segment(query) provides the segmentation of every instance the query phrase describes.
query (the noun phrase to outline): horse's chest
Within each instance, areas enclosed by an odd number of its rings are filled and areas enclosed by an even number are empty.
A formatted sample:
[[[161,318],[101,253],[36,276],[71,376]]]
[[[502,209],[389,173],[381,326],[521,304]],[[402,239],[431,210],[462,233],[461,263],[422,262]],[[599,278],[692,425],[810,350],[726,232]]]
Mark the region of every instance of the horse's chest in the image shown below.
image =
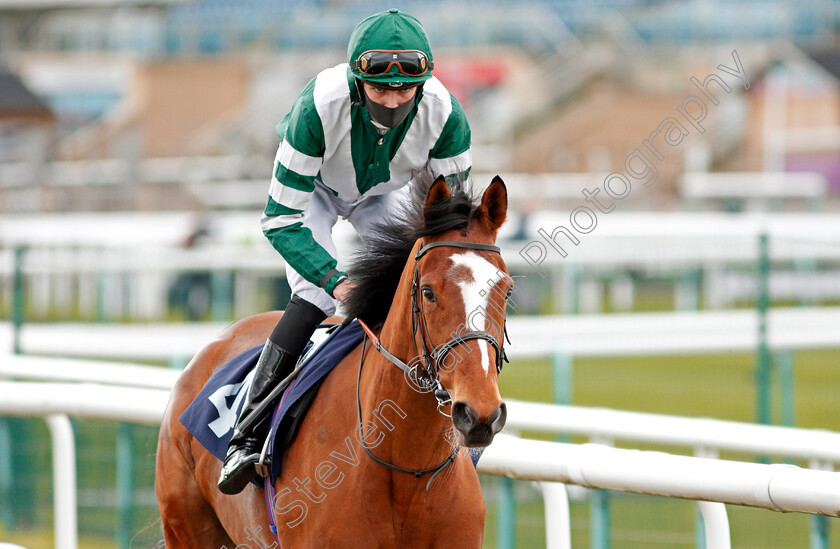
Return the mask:
[[[425,494],[426,479],[412,479],[418,486],[398,486],[388,481],[379,469],[369,469],[361,465],[352,477],[346,475],[344,488],[328,494],[316,505],[309,501],[309,511],[303,523],[293,529],[287,530],[289,546],[299,547],[382,548],[410,547],[415,548],[451,546],[453,540],[458,540],[457,546],[467,548],[480,547],[484,526],[484,505],[479,492],[476,499],[473,489],[457,490],[456,485],[446,486],[444,490],[432,490],[433,494]],[[316,539],[319,543],[310,545],[307,540]]]

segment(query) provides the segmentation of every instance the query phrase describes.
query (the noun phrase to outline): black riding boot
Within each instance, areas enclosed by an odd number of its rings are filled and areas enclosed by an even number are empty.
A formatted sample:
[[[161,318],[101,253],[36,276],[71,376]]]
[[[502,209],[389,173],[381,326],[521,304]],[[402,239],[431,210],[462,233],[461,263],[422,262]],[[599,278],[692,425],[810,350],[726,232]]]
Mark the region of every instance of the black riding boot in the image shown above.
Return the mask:
[[[239,417],[221,472],[218,484],[220,491],[226,494],[238,494],[257,473],[256,466],[259,460],[264,441],[263,436],[274,405],[262,405],[274,387],[292,373],[303,350],[315,329],[327,317],[318,307],[294,295],[283,316],[262,349],[243,410]],[[247,429],[242,429],[243,420],[254,414],[259,414],[251,422]]]

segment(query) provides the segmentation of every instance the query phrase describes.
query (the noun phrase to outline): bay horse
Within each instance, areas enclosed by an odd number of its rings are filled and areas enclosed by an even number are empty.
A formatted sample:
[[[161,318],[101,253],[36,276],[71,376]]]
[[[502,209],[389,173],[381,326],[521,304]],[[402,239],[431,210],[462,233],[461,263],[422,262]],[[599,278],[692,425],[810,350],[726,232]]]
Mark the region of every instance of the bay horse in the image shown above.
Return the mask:
[[[161,425],[156,458],[156,488],[167,549],[193,548],[270,548],[306,548],[441,547],[478,548],[482,545],[485,511],[479,480],[467,448],[487,446],[504,425],[507,411],[498,391],[498,377],[503,357],[505,304],[513,285],[494,241],[507,212],[507,190],[497,175],[478,202],[462,184],[449,188],[443,178],[426,181],[403,216],[381,228],[380,236],[368,241],[349,274],[358,286],[346,304],[347,312],[374,327],[367,340],[340,362],[322,384],[291,445],[283,451],[281,472],[273,486],[275,497],[267,506],[266,491],[251,483],[240,495],[223,495],[216,486],[221,464],[177,420],[215,370],[234,356],[265,341],[282,312],[264,313],[233,323],[194,357],[175,385]],[[276,541],[269,525],[276,521]]]

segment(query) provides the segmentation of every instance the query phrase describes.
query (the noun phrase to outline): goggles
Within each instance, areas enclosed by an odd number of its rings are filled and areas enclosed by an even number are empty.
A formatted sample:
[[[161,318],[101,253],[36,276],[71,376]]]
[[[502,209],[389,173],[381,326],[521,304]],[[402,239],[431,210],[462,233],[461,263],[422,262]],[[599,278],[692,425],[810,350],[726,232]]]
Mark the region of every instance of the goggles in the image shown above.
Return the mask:
[[[418,77],[424,75],[433,68],[433,61],[429,60],[423,52],[416,50],[370,50],[361,54],[351,65],[351,69],[358,69],[364,76],[377,76],[387,74],[395,64],[400,73],[409,77]]]

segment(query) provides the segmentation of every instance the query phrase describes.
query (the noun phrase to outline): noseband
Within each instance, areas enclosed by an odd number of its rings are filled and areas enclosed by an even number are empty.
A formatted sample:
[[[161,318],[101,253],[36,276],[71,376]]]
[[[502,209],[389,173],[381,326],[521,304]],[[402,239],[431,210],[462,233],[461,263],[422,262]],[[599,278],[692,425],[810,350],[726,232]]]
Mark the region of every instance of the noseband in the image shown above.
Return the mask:
[[[420,290],[419,260],[430,250],[437,247],[451,247],[495,252],[500,254],[500,248],[492,245],[458,241],[439,241],[422,246],[415,256],[416,261],[411,291],[412,301],[412,335],[415,342],[419,331],[423,353],[423,371],[419,373],[417,364],[410,366],[385,349],[380,340],[360,318],[358,321],[375,346],[376,350],[405,373],[416,386],[428,391],[432,391],[438,403],[437,407],[440,414],[451,417],[442,410],[446,405],[451,404],[450,394],[441,384],[439,375],[440,365],[452,349],[473,339],[483,339],[496,349],[496,361],[497,373],[501,371],[503,362],[507,361],[503,347],[493,335],[486,331],[473,330],[462,333],[435,347],[431,341],[423,307],[419,298]],[[460,448],[456,446],[448,458],[438,465],[429,469],[411,470],[394,465],[374,456],[364,441],[360,439],[361,444],[366,453],[375,461],[393,470],[414,475],[419,478],[422,474],[433,473],[426,486],[426,492],[437,474],[453,462]],[[364,353],[363,345],[357,388],[357,406],[360,425],[362,420],[359,391]]]

